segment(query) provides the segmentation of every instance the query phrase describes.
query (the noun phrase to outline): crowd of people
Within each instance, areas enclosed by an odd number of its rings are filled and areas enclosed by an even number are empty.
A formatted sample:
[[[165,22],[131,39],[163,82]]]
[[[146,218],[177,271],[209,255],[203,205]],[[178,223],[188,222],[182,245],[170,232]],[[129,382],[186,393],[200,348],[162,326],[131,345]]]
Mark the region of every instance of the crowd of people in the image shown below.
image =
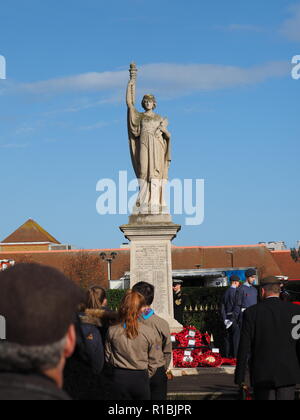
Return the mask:
[[[255,400],[295,400],[296,385],[300,383],[300,336],[295,333],[299,331],[300,313],[300,307],[282,299],[282,280],[276,277],[270,277],[263,279],[260,283],[260,297],[257,289],[254,285],[257,278],[256,270],[247,270],[246,275],[246,282],[242,285],[239,276],[231,276],[231,286],[225,293],[222,303],[222,316],[226,330],[226,349],[228,357],[237,357],[237,365],[235,375],[235,382],[246,395],[250,395],[250,384],[253,388]]]
[[[162,401],[167,399],[168,378],[167,373],[172,361],[171,331],[167,322],[155,314],[151,306],[155,296],[155,288],[150,284],[141,281],[124,295],[118,313],[109,309],[105,290],[97,285],[84,292],[56,269],[34,264],[20,264],[0,273],[0,314],[6,321],[6,340],[0,342],[0,400],[109,400]],[[226,291],[222,303],[222,315],[227,333],[226,339],[228,356],[237,357],[235,383],[246,392],[252,384],[256,400],[291,400],[295,398],[295,386],[300,383],[299,340],[297,324],[300,320],[300,307],[280,300],[281,282],[276,276],[261,280],[260,295],[254,284],[257,278],[255,270],[248,270],[246,283],[242,285],[238,276],[231,277],[231,287]],[[181,289],[182,283],[179,279],[174,284],[174,302],[176,315],[179,320],[183,315],[183,295]],[[246,377],[249,369],[251,378]]]
[[[0,299],[0,313],[7,321],[7,339],[0,344],[0,400],[66,400],[70,399],[77,400],[167,400],[167,374],[172,358],[171,332],[168,323],[156,315],[151,308],[154,298],[155,288],[150,284],[142,282],[126,293],[116,314],[107,307],[106,291],[100,287],[92,287],[85,293],[56,269],[33,264],[19,264],[12,268],[0,273],[1,294]]]

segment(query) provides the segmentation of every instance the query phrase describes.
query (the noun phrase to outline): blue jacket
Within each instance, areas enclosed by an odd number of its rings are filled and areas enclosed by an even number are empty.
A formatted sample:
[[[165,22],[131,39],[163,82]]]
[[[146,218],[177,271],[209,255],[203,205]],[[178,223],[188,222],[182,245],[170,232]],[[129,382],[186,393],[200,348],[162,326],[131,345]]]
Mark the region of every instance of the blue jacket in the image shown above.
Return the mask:
[[[258,293],[257,289],[253,286],[249,287],[246,285],[242,285],[244,286],[241,286],[237,289],[236,298],[234,309],[234,313],[237,320],[240,318],[243,312],[243,309],[247,309],[257,304],[258,302]]]

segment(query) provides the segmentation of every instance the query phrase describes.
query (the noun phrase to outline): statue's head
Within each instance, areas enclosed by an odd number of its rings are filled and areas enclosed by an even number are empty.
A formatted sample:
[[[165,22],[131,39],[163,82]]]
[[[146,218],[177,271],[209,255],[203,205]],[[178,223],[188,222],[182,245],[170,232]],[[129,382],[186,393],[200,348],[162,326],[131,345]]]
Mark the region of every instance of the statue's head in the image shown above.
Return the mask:
[[[143,107],[145,111],[154,110],[157,106],[157,102],[155,96],[150,94],[148,94],[144,96],[142,102],[142,107]]]

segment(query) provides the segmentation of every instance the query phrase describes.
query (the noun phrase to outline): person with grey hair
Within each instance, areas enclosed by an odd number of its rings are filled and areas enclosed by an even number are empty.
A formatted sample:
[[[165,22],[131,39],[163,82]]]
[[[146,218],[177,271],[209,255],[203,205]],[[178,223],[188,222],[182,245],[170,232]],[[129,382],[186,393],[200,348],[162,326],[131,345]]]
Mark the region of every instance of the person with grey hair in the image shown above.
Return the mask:
[[[0,314],[5,320],[5,340],[0,340],[0,400],[70,400],[69,396],[62,390],[63,384],[63,372],[66,361],[73,353],[76,341],[76,335],[74,325],[77,307],[82,298],[80,289],[56,269],[35,264],[17,264],[16,266],[0,273]]]

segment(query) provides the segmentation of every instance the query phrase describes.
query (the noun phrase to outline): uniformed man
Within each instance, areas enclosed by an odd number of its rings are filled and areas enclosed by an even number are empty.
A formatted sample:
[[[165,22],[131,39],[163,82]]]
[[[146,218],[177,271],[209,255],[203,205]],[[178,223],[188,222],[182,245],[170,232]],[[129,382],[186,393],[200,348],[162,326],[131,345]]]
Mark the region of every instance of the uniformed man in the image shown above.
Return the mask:
[[[252,306],[256,305],[258,302],[258,292],[254,285],[256,281],[257,277],[257,273],[255,269],[250,269],[246,271],[246,281],[237,291],[236,296],[236,300],[233,312],[234,312],[235,318],[240,328],[241,328],[243,320],[243,314],[246,310]]]
[[[174,307],[174,317],[182,326],[184,323],[184,315],[185,301],[185,297],[182,292],[183,281],[181,280],[174,280],[173,283],[173,287]]]
[[[225,358],[237,358],[238,349],[240,337],[240,330],[237,321],[235,317],[234,310],[236,299],[236,294],[239,287],[241,283],[240,277],[233,275],[230,279],[230,287],[225,293],[222,299],[221,308],[221,314],[226,329],[225,342]]]

